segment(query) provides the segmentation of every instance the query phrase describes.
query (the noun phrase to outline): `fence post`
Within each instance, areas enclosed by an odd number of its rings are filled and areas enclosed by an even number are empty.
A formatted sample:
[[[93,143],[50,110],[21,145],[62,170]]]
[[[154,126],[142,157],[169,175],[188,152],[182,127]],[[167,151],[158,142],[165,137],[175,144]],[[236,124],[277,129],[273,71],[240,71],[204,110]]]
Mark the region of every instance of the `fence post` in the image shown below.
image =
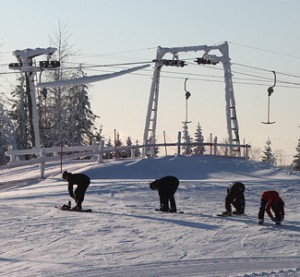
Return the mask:
[[[212,155],[212,133],[210,133],[210,155]]]
[[[214,139],[214,154],[216,157],[217,153],[217,135]]]
[[[97,146],[96,139],[94,138],[92,138],[92,143],[91,144],[93,148],[92,152],[93,150],[93,154],[94,152],[96,154],[97,150]],[[93,158],[94,159],[98,158],[97,157],[97,155],[94,155]]]
[[[249,149],[250,147],[247,143],[245,146],[245,159],[249,159]]]
[[[104,145],[104,140],[101,140],[99,146],[99,152],[98,156],[97,163],[102,163],[103,161]]]
[[[181,133],[179,130],[178,135],[177,150],[177,155],[180,156],[181,155],[180,151],[181,147]]]
[[[46,152],[44,147],[42,147],[40,151],[40,158],[42,158],[42,160],[40,164],[40,173],[41,179],[44,179],[45,175],[45,160]]]
[[[9,151],[10,151],[9,157],[10,159],[8,163],[9,164],[14,163],[16,160],[16,155],[14,155],[13,151],[13,147],[10,147]]]

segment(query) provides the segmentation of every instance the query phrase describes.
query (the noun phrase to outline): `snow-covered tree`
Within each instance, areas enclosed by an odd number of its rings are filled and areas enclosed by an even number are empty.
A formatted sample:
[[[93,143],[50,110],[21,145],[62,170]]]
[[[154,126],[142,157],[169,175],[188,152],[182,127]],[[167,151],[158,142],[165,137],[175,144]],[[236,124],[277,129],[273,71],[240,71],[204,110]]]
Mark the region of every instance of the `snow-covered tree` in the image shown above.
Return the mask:
[[[69,144],[77,145],[84,144],[90,144],[95,131],[94,123],[97,117],[92,111],[87,91],[87,85],[82,85],[78,86],[75,86],[69,89],[66,93],[67,94],[63,100],[63,116],[66,121],[70,123],[66,126],[67,130],[64,140],[65,142],[67,140]],[[72,78],[77,78],[81,77],[85,74],[80,69],[73,74]]]
[[[115,146],[118,147],[123,146],[123,142],[121,141],[120,134],[118,131],[115,138]],[[115,158],[121,158],[125,156],[126,154],[119,150],[118,149],[116,153],[117,157]]]
[[[27,149],[32,147],[32,144],[30,128],[31,126],[29,122],[28,99],[26,92],[24,88],[25,84],[25,76],[19,76],[16,81],[18,84],[11,93],[12,98],[10,99],[11,105],[11,109],[9,115],[15,126],[15,135],[16,149]]]
[[[119,132],[118,131],[116,135],[115,146],[117,146],[118,147],[123,145],[123,141],[122,143]]]
[[[293,163],[293,170],[300,171],[300,137],[298,140],[298,144],[296,148],[297,153],[294,157],[293,155],[294,158]]]
[[[194,154],[199,155],[203,155],[205,151],[205,147],[203,145],[204,141],[204,137],[202,133],[202,128],[199,122],[198,123],[196,129],[196,131],[194,135],[195,136],[194,141],[195,143],[199,143],[199,145],[196,145],[193,150]]]
[[[191,142],[191,138],[189,134],[187,122],[183,122],[183,134],[182,139],[183,137],[183,143],[187,144],[182,146],[183,152],[184,155],[188,155],[192,154],[192,149],[190,144]]]
[[[274,155],[273,154],[271,147],[271,141],[269,138],[266,142],[266,144],[265,148],[263,152],[262,161],[263,162],[267,163],[273,166],[276,166],[276,159]]]
[[[94,124],[97,117],[92,111],[88,95],[88,86],[84,85],[79,85],[72,87],[64,87],[52,88],[47,90],[47,104],[45,104],[47,111],[47,124],[43,124],[47,128],[41,128],[42,138],[43,139],[42,144],[49,146],[60,144],[62,141],[68,145],[81,145],[90,144],[92,138],[97,130]],[[70,36],[67,31],[65,26],[59,25],[58,31],[52,39],[51,37],[51,43],[57,50],[51,58],[60,62],[60,67],[45,76],[48,81],[57,81],[63,79],[73,79],[81,77],[85,75],[80,66],[76,69],[70,68],[67,65],[71,60],[74,55],[68,40]],[[43,110],[40,108],[40,118],[43,118]]]
[[[100,143],[100,141],[104,139],[104,136],[102,134],[103,130],[103,126],[101,125],[100,124],[100,128],[96,130],[94,135],[96,139],[96,142],[99,143]]]
[[[62,141],[66,144],[73,144],[70,140],[69,124],[70,122],[70,111],[67,109],[70,108],[70,101],[66,98],[68,98],[70,94],[67,87],[59,87],[55,88],[51,88],[47,89],[48,93],[47,100],[48,120],[49,120],[48,130],[41,130],[41,132],[50,132],[51,135],[48,137],[48,141],[43,141],[42,144],[51,146],[60,144]],[[43,78],[47,81],[56,81],[64,79],[70,79],[72,75],[72,70],[67,67],[67,65],[71,60],[73,56],[72,48],[69,42],[70,35],[65,25],[62,25],[59,21],[57,32],[52,36],[50,36],[50,42],[51,46],[57,48],[57,51],[52,55],[52,59],[60,62],[60,66],[56,70],[43,73]],[[67,99],[65,102],[64,99]]]
[[[136,147],[135,151],[134,155],[135,153],[135,157],[140,157],[141,156],[141,152],[139,146],[138,148],[139,144],[138,140],[136,140],[136,144],[134,144],[138,147]]]
[[[108,152],[104,154],[104,158],[109,159],[113,158],[114,152]],[[113,147],[111,138],[109,137],[106,143],[105,144],[106,147]]]
[[[128,146],[132,146],[132,144],[133,144],[130,136],[128,136],[126,141],[126,145]],[[129,150],[126,150],[126,155],[127,157],[131,157],[131,149],[127,149]]]
[[[11,148],[15,148],[16,146],[13,122],[11,120],[9,114],[7,110],[1,102],[0,103],[0,130],[1,128],[0,137],[0,165],[6,164],[8,162],[8,158],[5,154],[5,152]]]

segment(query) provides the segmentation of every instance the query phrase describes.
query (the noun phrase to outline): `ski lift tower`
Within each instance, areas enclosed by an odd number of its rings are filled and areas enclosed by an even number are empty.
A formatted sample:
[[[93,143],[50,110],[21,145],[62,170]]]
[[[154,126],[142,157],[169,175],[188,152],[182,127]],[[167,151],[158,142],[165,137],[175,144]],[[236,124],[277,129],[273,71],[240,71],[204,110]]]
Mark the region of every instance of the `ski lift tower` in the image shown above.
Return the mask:
[[[179,60],[178,54],[184,52],[196,52],[203,51],[204,53],[202,57],[195,60],[198,64],[216,64],[220,62],[223,64],[224,73],[226,110],[226,117],[229,148],[229,152],[230,156],[240,156],[240,147],[239,130],[236,112],[236,107],[234,95],[231,69],[228,42],[222,44],[210,46],[205,45],[199,46],[193,46],[169,48],[158,47],[156,56],[154,68],[153,76],[148,105],[143,140],[143,144],[144,146],[142,154],[144,156],[155,156],[155,150],[154,145],[156,141],[156,131],[158,107],[159,89],[161,69],[164,65],[182,67],[185,65],[183,61]],[[173,55],[173,59],[169,60],[163,59],[164,55],[169,53],[169,54]],[[214,55],[209,52],[217,50],[220,52],[220,55]]]
[[[32,137],[32,146],[38,149],[42,148],[41,147],[40,139],[39,120],[39,116],[37,111],[36,98],[36,89],[34,79],[37,72],[42,72],[43,69],[52,69],[60,66],[60,63],[57,61],[50,61],[52,54],[58,49],[49,47],[45,49],[43,48],[30,49],[20,50],[15,50],[13,53],[17,59],[19,63],[10,63],[9,68],[14,70],[18,70],[25,74],[26,84],[26,90],[30,99],[29,103],[30,107],[30,121]],[[34,58],[41,55],[47,55],[47,61],[39,61],[39,66],[36,66],[33,61]]]

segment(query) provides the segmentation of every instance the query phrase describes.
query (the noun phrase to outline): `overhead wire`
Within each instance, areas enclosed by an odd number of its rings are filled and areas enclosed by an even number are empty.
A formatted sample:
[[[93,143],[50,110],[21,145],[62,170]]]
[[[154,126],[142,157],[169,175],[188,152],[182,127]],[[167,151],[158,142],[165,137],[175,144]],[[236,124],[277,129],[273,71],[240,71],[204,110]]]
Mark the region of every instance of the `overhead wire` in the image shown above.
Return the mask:
[[[153,50],[158,48],[156,47],[149,47],[147,48],[137,49],[131,50],[121,51],[109,53],[102,54],[90,53],[92,54],[88,53],[85,53],[86,56],[87,55],[92,55],[92,57],[97,57],[102,56],[100,57],[107,56],[114,56],[114,57],[118,54],[125,54],[139,52],[149,50]],[[85,56],[83,55],[84,53],[81,55]]]
[[[253,49],[264,52],[278,55],[300,59],[300,56],[297,56],[289,54],[276,51],[270,50],[265,49],[257,47],[244,44],[235,42],[230,41],[232,42],[228,42],[229,44],[234,45],[235,45],[248,48]]]
[[[232,63],[232,72],[234,76],[234,82],[239,84],[252,85],[259,85],[257,86],[265,85],[273,79],[265,74],[273,71],[271,70],[254,66],[237,63]],[[152,63],[154,61],[144,60],[137,60],[139,61],[120,63],[101,64],[81,63],[77,64],[71,62],[65,63],[65,69],[77,69],[80,65],[80,69],[97,72],[116,72],[115,68],[119,67],[123,69],[128,66],[148,63]],[[186,72],[176,72],[168,70],[163,70],[161,74],[162,78],[184,79],[188,77],[198,81],[219,82],[223,82],[224,76],[209,74],[205,74]],[[289,80],[285,80],[278,78],[278,85],[280,86],[291,88],[299,88],[300,82],[297,82]],[[150,69],[144,69],[140,72],[131,73],[132,75],[147,76],[152,76]],[[300,79],[300,76],[276,71],[276,74],[291,78]],[[132,53],[138,51],[151,50],[155,47],[143,49],[118,52],[119,53]],[[194,66],[200,66],[189,61],[193,58],[188,58],[186,59],[180,59],[185,61],[187,65]],[[17,71],[12,72],[0,72],[0,75],[21,73]],[[210,69],[218,71],[223,71],[223,68],[210,66]],[[107,56],[107,54],[97,54],[100,56]],[[9,66],[6,64],[0,64],[0,66]],[[129,61],[133,59],[132,57],[128,57]],[[206,65],[199,65],[203,67],[209,67]],[[108,68],[113,68],[115,69],[108,70]],[[264,75],[260,74],[263,72],[265,73]],[[245,77],[237,77],[241,75]],[[113,55],[117,53],[110,53]],[[259,50],[263,50],[258,48],[257,48]],[[251,78],[244,78],[249,77]]]
[[[189,72],[179,72],[163,71],[161,74],[161,78],[172,79],[184,79],[188,77],[192,80],[196,81],[213,82],[224,82],[223,76],[212,75],[191,73]],[[258,79],[242,78],[235,76],[234,79],[234,83],[238,84],[249,85],[262,86],[266,86],[272,79],[268,77],[264,77],[260,75],[256,75],[237,71],[233,70],[232,73],[235,74],[256,78]],[[300,83],[282,80],[278,79],[278,87],[282,87],[296,89],[300,88]],[[117,70],[107,70],[96,69],[103,66],[96,65],[98,66],[92,66],[85,68],[90,71],[103,72],[107,73],[108,72],[115,73]],[[152,77],[152,71],[148,69],[141,70],[147,73],[142,73],[138,72],[134,73],[130,73],[130,75]],[[0,75],[11,74],[20,74],[20,72],[1,72]],[[75,69],[75,67],[68,67],[65,69]],[[107,65],[107,67],[112,67],[112,65]],[[126,64],[117,64],[119,66]],[[287,86],[291,84],[293,86]],[[138,64],[136,63],[130,63],[133,64]]]

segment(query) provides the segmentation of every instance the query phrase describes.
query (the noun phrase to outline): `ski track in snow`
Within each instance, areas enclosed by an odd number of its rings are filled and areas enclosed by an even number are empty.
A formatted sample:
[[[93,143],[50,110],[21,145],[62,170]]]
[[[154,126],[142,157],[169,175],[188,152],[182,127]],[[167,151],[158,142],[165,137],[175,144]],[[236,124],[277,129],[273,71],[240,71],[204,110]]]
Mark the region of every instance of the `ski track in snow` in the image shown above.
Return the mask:
[[[92,178],[92,183],[86,195],[85,206],[94,209],[92,213],[70,213],[58,210],[53,206],[65,203],[69,200],[66,185],[62,180],[57,167],[52,166],[45,180],[38,180],[27,172],[25,178],[30,178],[30,182],[18,182],[14,185],[13,178],[21,180],[25,169],[0,170],[0,174],[4,174],[7,183],[0,187],[0,216],[1,220],[0,237],[0,276],[73,276],[112,276],[116,277],[149,276],[180,276],[283,277],[300,276],[300,204],[299,174],[290,174],[276,169],[266,169],[260,164],[251,163],[240,160],[226,160],[226,170],[224,174],[224,160],[211,159],[196,161],[192,158],[186,159],[161,159],[126,161],[100,165],[75,163],[64,167],[87,172]],[[181,182],[176,197],[178,210],[184,210],[183,214],[170,214],[153,211],[159,204],[157,192],[149,190],[148,184],[154,177],[152,171],[156,171],[157,178],[167,174],[179,175]],[[278,190],[286,203],[286,219],[283,226],[275,226],[266,217],[266,226],[257,226],[257,215],[261,192],[268,189]],[[246,216],[218,218],[216,214],[224,210],[224,199],[229,182],[238,179],[246,184]],[[199,172],[199,161],[203,165],[205,172]],[[144,178],[135,176],[132,172],[143,173]],[[193,179],[184,178],[187,170]],[[120,172],[134,177],[117,176]],[[169,163],[173,164],[175,171],[165,171],[172,168]],[[147,174],[147,168],[151,168],[151,172]],[[103,177],[110,174],[112,178]],[[197,180],[197,171],[200,176]]]

